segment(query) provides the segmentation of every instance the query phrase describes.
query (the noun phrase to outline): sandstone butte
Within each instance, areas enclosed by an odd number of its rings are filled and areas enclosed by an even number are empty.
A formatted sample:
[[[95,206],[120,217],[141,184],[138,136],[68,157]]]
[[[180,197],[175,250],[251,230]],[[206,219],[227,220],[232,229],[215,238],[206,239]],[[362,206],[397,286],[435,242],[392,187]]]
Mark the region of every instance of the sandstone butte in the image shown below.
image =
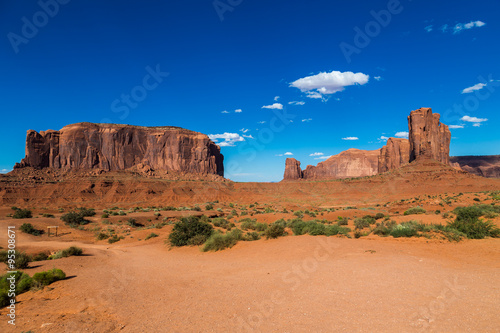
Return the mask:
[[[64,170],[95,169],[109,171],[124,170],[135,167],[146,167],[161,171],[195,174],[224,176],[223,156],[220,152],[220,147],[210,140],[207,135],[177,127],[146,127],[126,125],[83,123],[79,123],[66,126],[58,131],[51,130],[39,132],[31,130],[27,131],[26,148],[26,157],[19,163],[15,164],[15,169],[30,167],[37,169],[50,168]]]
[[[350,149],[330,158],[316,166],[307,166],[305,170],[301,170],[299,161],[290,157],[286,160],[284,180],[296,180],[300,179],[321,180],[370,176],[396,169],[406,164],[418,159],[434,160],[447,165],[451,165],[477,175],[500,178],[500,156],[452,157],[450,162],[449,153],[450,149],[451,133],[447,125],[441,123],[439,114],[433,113],[431,108],[422,108],[410,112],[408,117],[409,139],[389,138],[385,146],[377,150],[365,151],[367,150]]]

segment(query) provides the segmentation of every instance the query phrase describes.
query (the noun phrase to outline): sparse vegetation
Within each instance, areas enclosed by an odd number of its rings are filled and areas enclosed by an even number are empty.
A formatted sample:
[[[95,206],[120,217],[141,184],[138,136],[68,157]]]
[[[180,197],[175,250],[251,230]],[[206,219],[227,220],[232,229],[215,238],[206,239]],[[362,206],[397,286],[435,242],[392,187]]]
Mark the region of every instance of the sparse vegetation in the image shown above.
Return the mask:
[[[52,255],[49,256],[48,259],[51,260],[63,258],[73,256],[79,256],[83,254],[83,250],[82,249],[78,247],[73,246],[67,249],[58,251]]]
[[[410,215],[421,214],[425,214],[426,212],[427,211],[423,208],[419,206],[415,207],[413,207],[409,209],[404,212],[404,215]]]
[[[172,232],[169,236],[169,240],[171,245],[176,247],[185,246],[189,244],[190,239],[198,235],[202,235],[197,238],[201,241],[201,237],[205,237],[205,240],[209,238],[212,234],[214,230],[212,225],[204,221],[201,221],[199,217],[192,216],[188,217],[185,217],[175,224]]]
[[[148,239],[159,237],[159,235],[155,233],[153,233],[149,234],[148,236],[146,236],[145,240],[150,240]]]
[[[270,225],[269,226],[264,232],[264,236],[265,235],[267,239],[273,239],[286,235],[284,226],[278,223],[274,223]]]
[[[479,218],[487,214],[496,213],[496,211],[500,210],[500,207],[497,207],[489,205],[479,205],[481,206],[460,207],[455,209],[456,220],[448,224],[449,227],[457,230],[465,234],[470,239],[482,239],[486,237],[500,237],[500,229],[490,221],[479,220]]]
[[[31,257],[27,254],[25,252],[21,252],[16,250],[13,254],[8,252],[7,250],[2,250],[4,251],[0,251],[0,260],[6,264],[9,268],[9,270],[11,266],[17,269],[23,269],[28,267],[29,263],[30,261],[31,263]]]
[[[34,227],[31,223],[25,223],[20,226],[20,230],[25,233],[30,234],[35,236],[39,236],[43,234],[43,230],[39,230]]]
[[[243,240],[243,232],[239,229],[236,228],[231,231],[224,234],[219,232],[215,232],[209,237],[204,246],[202,250],[205,252],[210,251],[217,251],[233,247],[239,240]]]
[[[16,207],[12,207],[13,211],[14,209],[14,215],[13,213],[12,218],[17,219],[21,219],[32,218],[32,213],[30,210],[26,209],[20,209]]]

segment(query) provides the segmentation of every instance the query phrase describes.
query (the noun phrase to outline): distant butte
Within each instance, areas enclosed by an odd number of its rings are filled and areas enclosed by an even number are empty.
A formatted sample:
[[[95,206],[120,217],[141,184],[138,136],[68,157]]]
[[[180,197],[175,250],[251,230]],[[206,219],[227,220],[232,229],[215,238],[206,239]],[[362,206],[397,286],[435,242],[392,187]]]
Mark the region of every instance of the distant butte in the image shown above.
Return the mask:
[[[19,163],[15,164],[15,169],[30,167],[37,169],[49,168],[68,171],[95,169],[107,171],[124,170],[135,167],[151,170],[206,175],[213,175],[224,176],[223,156],[220,152],[220,147],[210,140],[207,135],[177,127],[146,127],[126,125],[83,123],[79,123],[66,126],[58,131],[51,130],[39,132],[31,130],[27,131],[26,148],[26,157]]]
[[[432,112],[432,108],[421,108],[410,112],[408,117],[409,139],[395,138],[389,138],[386,145],[380,149],[371,151],[354,149],[350,149],[333,156],[315,166],[308,165],[305,170],[300,170],[300,162],[295,159],[287,159],[285,169],[284,180],[320,180],[350,178],[370,176],[394,170],[416,160],[432,160],[485,177],[500,178],[500,156],[454,157],[450,159],[449,153],[450,149],[451,133],[447,125],[440,122],[440,115]]]

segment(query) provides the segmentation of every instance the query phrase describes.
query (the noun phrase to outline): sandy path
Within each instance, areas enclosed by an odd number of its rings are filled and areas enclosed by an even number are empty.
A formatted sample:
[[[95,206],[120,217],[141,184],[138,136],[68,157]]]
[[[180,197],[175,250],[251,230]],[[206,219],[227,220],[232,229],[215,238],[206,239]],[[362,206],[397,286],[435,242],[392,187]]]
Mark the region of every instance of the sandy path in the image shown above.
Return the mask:
[[[500,326],[497,308],[500,303],[500,240],[465,241],[459,244],[410,241],[345,239],[307,236],[289,237],[275,240],[239,244],[231,250],[214,253],[202,253],[196,248],[167,250],[160,239],[151,245],[128,247],[91,246],[82,245],[91,256],[58,260],[56,265],[75,277],[55,284],[41,292],[22,294],[18,308],[18,328],[40,332],[146,332],[311,332],[417,332],[421,331],[436,332],[497,332]],[[46,262],[43,266],[32,269],[29,273],[53,267],[56,262]],[[0,331],[10,332],[2,320]]]

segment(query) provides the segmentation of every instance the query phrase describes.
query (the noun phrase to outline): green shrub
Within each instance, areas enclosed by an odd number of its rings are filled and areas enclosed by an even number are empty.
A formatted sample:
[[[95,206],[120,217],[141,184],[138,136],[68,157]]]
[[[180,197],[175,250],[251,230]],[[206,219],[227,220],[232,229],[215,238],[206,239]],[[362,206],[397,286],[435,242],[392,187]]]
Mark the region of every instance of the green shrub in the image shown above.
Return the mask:
[[[348,218],[343,218],[339,216],[337,221],[337,225],[339,226],[348,225]]]
[[[479,220],[477,217],[473,218],[461,219],[457,216],[456,220],[448,224],[449,227],[457,230],[463,233],[470,239],[482,239],[486,237],[493,237],[497,238],[500,237],[500,229],[494,224],[490,221]]]
[[[375,215],[375,219],[378,220],[383,218],[386,216],[382,213],[378,213]]]
[[[109,214],[107,213],[105,213],[101,215],[101,218],[105,219],[109,218]]]
[[[247,241],[253,241],[258,240],[262,237],[257,232],[253,231],[254,232],[249,232],[244,235],[244,240]]]
[[[404,212],[404,215],[424,214],[426,213],[426,210],[423,208],[419,206],[415,207],[413,207],[409,209]]]
[[[227,220],[223,218],[216,218],[212,219],[212,222],[215,227],[219,227],[223,228],[227,230],[231,230],[234,226],[235,228],[235,224],[230,222]]]
[[[393,227],[390,233],[390,235],[394,237],[394,238],[405,237],[412,237],[417,235],[418,234],[416,226],[412,223],[408,222],[404,222],[402,223],[397,225]]]
[[[125,238],[122,236],[120,236],[120,237],[115,234],[116,235],[114,235],[108,239],[108,243],[111,244],[115,243]]]
[[[54,218],[56,217],[52,214],[47,213],[43,213],[42,216],[42,217],[47,218]]]
[[[201,221],[199,217],[192,216],[190,217],[185,217],[175,224],[172,232],[169,236],[169,240],[172,246],[183,246],[188,245],[189,240],[194,237],[198,235],[202,235],[208,238],[212,235],[213,231],[213,226],[208,223]]]
[[[354,224],[356,229],[363,229],[368,227],[376,222],[375,218],[369,215],[365,216],[364,217],[355,219]]]
[[[269,239],[271,238],[274,239],[285,235],[285,227],[280,224],[272,223],[264,232],[264,234],[268,240]]]
[[[145,240],[150,240],[148,239],[159,237],[159,235],[155,233],[152,233],[146,236]]]
[[[127,221],[127,225],[131,226],[132,227],[139,227],[142,225],[138,223],[137,224],[137,220],[133,218],[129,218]]]
[[[58,251],[54,254],[48,257],[50,260],[73,256],[78,256],[82,255],[83,251],[82,249],[78,247],[73,246],[67,249]]]
[[[479,202],[481,200],[479,198],[475,198],[472,200]]]
[[[225,233],[227,234],[222,234],[218,232],[213,233],[208,239],[205,244],[203,248],[203,252],[212,251],[217,251],[233,247],[239,240],[243,240],[243,234],[241,230],[237,229],[233,229],[232,231]]]
[[[30,210],[26,209],[20,209],[16,207],[13,207],[14,211],[15,211],[12,217],[16,219],[21,219],[32,218],[32,213]]]
[[[98,240],[102,240],[107,239],[111,236],[105,233],[101,232],[97,234],[96,239]]]
[[[20,229],[22,232],[36,236],[42,235],[43,234],[43,230],[39,230],[34,228],[34,226],[30,223],[23,223],[20,228]]]
[[[65,279],[66,277],[65,273],[62,270],[54,268],[54,269],[48,271],[36,273],[32,277],[34,285],[38,288],[46,286],[54,282]]]
[[[30,261],[31,263],[31,257],[24,252],[21,252],[17,250],[15,250],[14,255],[8,253],[8,251],[4,250],[5,251],[0,251],[0,260],[5,263],[8,267],[9,270],[13,270],[10,268],[13,267],[17,269],[23,269],[28,267],[29,263]]]
[[[33,262],[38,261],[44,261],[49,259],[49,255],[48,254],[44,252],[41,252],[31,257]]]
[[[67,224],[71,227],[76,227],[80,225],[84,225],[89,223],[89,221],[85,220],[85,216],[84,216],[78,212],[72,211],[69,212],[61,216],[61,220]]]
[[[206,210],[213,210],[214,208],[215,207],[211,204],[207,204],[205,207]]]

